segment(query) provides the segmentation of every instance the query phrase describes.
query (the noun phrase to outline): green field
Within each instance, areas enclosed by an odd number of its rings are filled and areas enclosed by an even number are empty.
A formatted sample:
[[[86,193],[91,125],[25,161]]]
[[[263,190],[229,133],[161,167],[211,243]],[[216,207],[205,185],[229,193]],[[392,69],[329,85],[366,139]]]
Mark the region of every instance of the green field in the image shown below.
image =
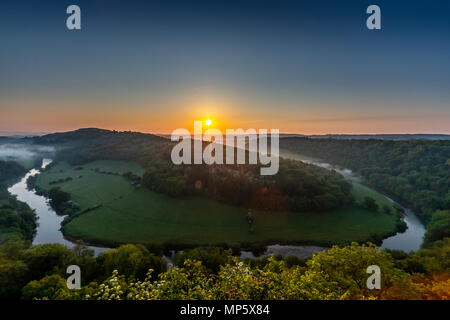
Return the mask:
[[[102,204],[101,208],[82,214],[64,226],[64,233],[73,238],[81,239],[90,243],[106,243],[110,242],[131,243],[150,243],[161,244],[167,242],[176,242],[184,244],[215,244],[224,243],[233,244],[245,242],[274,241],[288,241],[313,244],[328,244],[352,241],[365,241],[372,235],[386,236],[394,231],[397,218],[394,214],[372,212],[357,206],[351,206],[338,210],[326,212],[297,213],[287,212],[255,212],[254,233],[250,233],[246,218],[247,212],[246,208],[236,207],[198,196],[173,198],[144,189],[138,189],[121,176],[95,172],[96,167],[100,170],[120,173],[131,171],[137,174],[142,174],[144,170],[136,164],[116,161],[96,161],[77,168],[64,163],[56,164],[41,174],[37,180],[37,186],[46,189],[57,186],[72,195],[72,199],[83,209]],[[373,195],[374,191],[359,185],[355,189],[355,196],[360,198],[367,194]],[[50,185],[49,182],[72,177],[70,181]],[[380,195],[376,201],[390,203]]]

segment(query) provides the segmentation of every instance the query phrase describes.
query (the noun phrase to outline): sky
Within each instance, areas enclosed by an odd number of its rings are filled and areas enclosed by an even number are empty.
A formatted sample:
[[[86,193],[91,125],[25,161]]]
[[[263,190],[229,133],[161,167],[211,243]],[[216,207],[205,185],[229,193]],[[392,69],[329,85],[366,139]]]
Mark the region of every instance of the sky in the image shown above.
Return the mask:
[[[212,119],[214,126],[222,130],[235,128],[278,129],[285,133],[319,134],[334,133],[450,133],[450,2],[446,1],[311,0],[237,1],[202,0],[126,1],[67,0],[49,1],[1,0],[0,5],[0,132],[54,132],[89,127],[159,133],[168,133],[177,128],[192,129],[194,120]],[[76,3],[81,9],[81,30],[70,31],[66,27],[66,7]],[[366,7],[376,3],[381,9],[381,30],[367,30],[366,25]]]

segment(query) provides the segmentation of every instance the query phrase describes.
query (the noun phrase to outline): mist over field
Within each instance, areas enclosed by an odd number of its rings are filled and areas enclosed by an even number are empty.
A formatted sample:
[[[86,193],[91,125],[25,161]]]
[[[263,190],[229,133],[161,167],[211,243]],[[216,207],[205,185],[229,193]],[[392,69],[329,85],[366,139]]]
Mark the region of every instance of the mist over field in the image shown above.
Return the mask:
[[[54,153],[55,148],[50,146],[39,146],[21,143],[7,143],[5,144],[0,144],[0,160],[8,161],[16,161],[27,167],[31,166],[34,161],[40,157],[47,156]]]

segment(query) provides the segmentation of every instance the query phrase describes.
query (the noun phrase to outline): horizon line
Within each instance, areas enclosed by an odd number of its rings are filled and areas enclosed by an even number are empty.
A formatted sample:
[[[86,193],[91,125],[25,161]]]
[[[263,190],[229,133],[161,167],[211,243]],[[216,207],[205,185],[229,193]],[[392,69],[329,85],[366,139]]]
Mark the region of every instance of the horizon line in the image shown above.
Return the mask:
[[[146,134],[161,135],[169,136],[173,133],[169,132],[141,131],[127,130],[107,129],[96,127],[86,127],[72,130],[60,131],[57,130],[53,131],[10,131],[8,130],[0,131],[0,137],[28,136],[41,136],[50,134],[72,132],[81,130],[94,129],[109,131],[124,132],[130,132]],[[381,133],[338,133],[312,133],[308,134],[299,132],[280,132],[279,135],[301,135],[306,137],[311,136],[326,136],[330,135],[337,136],[367,136],[408,135],[439,135],[450,136],[450,132],[448,133],[423,133],[419,132],[409,133]],[[271,129],[267,129],[269,134]],[[222,134],[226,136],[226,133]]]

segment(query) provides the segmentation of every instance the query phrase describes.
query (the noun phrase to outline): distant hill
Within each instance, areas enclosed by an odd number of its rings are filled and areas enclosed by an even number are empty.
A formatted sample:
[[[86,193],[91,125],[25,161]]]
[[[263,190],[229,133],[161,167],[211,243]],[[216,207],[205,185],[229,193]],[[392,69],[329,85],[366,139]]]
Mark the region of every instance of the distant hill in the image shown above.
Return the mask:
[[[281,133],[279,138],[300,137],[306,137],[318,139],[324,138],[343,139],[358,139],[365,140],[369,139],[386,140],[450,140],[450,134],[371,134],[334,134],[310,135],[291,133]],[[18,132],[0,131],[0,143],[6,139],[40,137],[45,139],[43,140],[35,140],[40,142],[45,140],[56,141],[61,141],[62,138],[74,139],[74,138],[98,136],[113,133],[138,133],[129,131],[119,132],[119,131],[94,128],[83,128],[74,131],[55,133],[29,132]],[[169,134],[159,134],[139,133],[146,135],[170,139],[171,135]]]
[[[71,144],[81,142],[93,142],[102,139],[106,140],[124,138],[128,139],[132,138],[137,139],[144,139],[152,142],[163,141],[167,140],[157,135],[136,132],[126,131],[121,132],[113,130],[109,130],[94,128],[84,128],[73,131],[58,133],[49,134],[42,136],[37,137],[33,137],[33,142],[39,144]]]
[[[388,140],[444,140],[450,140],[450,135],[446,134],[336,134],[314,135],[290,134],[280,134],[280,138],[301,137],[307,137],[317,139],[326,139],[328,138],[350,140],[351,139],[369,140],[367,139]]]
[[[329,138],[346,140],[355,139],[366,140],[370,139],[385,140],[450,140],[450,134],[335,134],[313,135],[309,135],[290,133],[281,133],[279,138],[305,137],[316,139],[325,139]],[[160,134],[159,136],[170,139],[171,134]]]
[[[18,143],[24,140],[16,137],[0,136],[0,144],[13,143]]]
[[[68,132],[50,134],[39,137],[32,138],[33,143],[38,145],[53,146],[56,150],[56,159],[67,161],[72,164],[80,164],[101,159],[130,160],[135,161],[144,165],[149,157],[155,156],[163,150],[167,150],[170,141],[164,138],[154,135],[128,131],[122,132],[93,128],[86,128]]]
[[[0,131],[0,138],[3,137],[8,137],[21,138],[26,137],[41,136],[49,133],[41,132],[25,132],[7,131]]]

